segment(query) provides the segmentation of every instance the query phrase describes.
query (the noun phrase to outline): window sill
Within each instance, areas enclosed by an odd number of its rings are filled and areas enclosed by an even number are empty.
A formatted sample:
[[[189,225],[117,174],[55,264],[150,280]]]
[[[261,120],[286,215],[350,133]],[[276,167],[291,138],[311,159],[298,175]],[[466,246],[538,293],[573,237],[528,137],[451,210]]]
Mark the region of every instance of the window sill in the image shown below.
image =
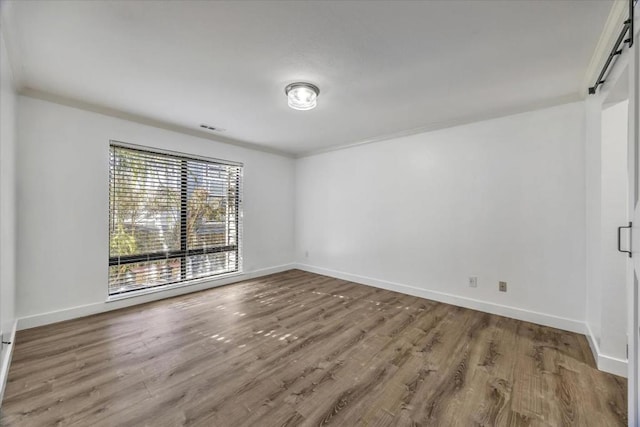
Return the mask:
[[[243,271],[233,272],[219,275],[200,278],[182,282],[161,286],[146,289],[142,289],[114,295],[109,295],[106,300],[106,303],[118,301],[125,299],[138,297],[150,294],[172,290],[196,285],[207,282],[212,282],[235,277],[242,275]]]

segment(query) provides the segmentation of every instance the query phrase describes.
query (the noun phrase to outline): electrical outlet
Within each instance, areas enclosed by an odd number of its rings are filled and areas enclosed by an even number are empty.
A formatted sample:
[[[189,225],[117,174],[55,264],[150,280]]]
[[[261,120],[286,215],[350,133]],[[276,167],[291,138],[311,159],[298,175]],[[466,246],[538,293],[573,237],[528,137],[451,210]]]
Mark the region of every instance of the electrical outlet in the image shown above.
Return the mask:
[[[499,291],[502,292],[507,292],[507,282],[501,281],[499,283]]]
[[[305,251],[305,258],[308,258],[309,256],[309,251],[307,251],[309,250]]]
[[[469,279],[468,283],[469,287],[473,287],[473,288],[477,287],[477,277],[475,276],[470,276]]]

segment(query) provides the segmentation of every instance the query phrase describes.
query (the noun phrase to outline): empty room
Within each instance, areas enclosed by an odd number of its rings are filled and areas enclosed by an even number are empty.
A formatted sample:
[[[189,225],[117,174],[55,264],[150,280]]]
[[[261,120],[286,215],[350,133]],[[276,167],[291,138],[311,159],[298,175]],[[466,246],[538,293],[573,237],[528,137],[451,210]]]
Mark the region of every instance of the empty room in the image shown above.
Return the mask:
[[[320,426],[639,426],[640,284],[640,14],[636,0],[456,0],[392,1],[0,0],[0,426]]]

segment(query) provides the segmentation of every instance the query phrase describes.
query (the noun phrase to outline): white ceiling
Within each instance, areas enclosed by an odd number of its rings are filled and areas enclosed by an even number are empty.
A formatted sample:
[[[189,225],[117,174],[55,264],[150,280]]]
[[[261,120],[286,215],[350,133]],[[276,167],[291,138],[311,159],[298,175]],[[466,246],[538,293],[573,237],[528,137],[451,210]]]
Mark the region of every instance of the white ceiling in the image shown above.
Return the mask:
[[[16,1],[7,8],[10,51],[21,87],[35,90],[193,130],[203,123],[225,128],[224,137],[296,155],[445,125],[579,98],[584,75],[613,1],[587,1],[483,1],[363,2],[284,2],[278,1],[208,2],[112,1]],[[320,86],[317,109],[297,112],[287,107],[284,86],[300,79]]]

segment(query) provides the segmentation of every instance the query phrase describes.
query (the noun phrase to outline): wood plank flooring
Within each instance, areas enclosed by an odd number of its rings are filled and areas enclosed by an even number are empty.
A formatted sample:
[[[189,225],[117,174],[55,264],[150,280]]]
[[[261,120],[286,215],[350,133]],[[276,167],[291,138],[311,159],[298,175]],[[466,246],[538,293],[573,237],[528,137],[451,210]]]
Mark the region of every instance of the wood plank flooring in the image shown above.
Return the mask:
[[[293,270],[262,278],[112,312],[19,332],[2,407],[2,426],[70,425],[77,426],[312,426],[325,425],[348,426],[609,426],[626,425],[626,380],[597,370],[584,336],[304,272]]]

